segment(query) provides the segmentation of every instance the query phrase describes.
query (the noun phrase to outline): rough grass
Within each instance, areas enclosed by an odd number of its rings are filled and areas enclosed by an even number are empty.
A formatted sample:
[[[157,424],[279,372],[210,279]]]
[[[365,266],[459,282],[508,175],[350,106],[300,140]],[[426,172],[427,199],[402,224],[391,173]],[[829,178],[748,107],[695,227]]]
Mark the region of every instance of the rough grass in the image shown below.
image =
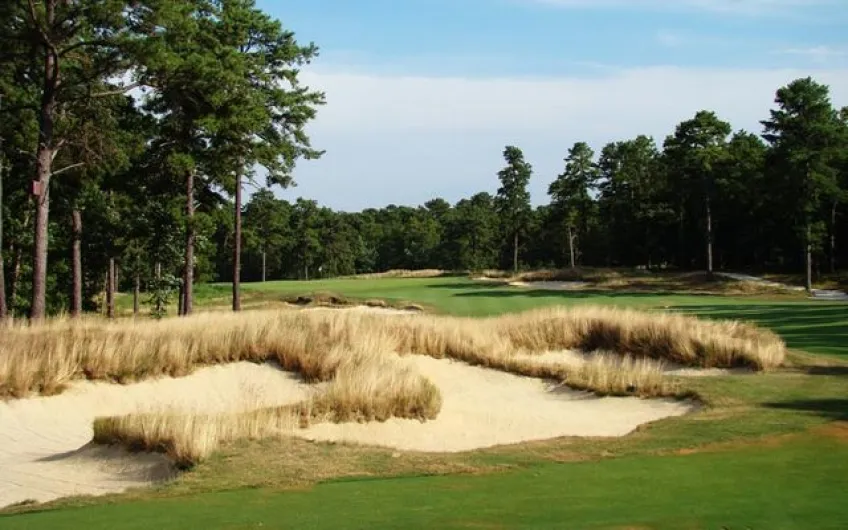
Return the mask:
[[[641,358],[650,358],[699,367],[749,367],[763,371],[781,365],[786,351],[783,341],[772,332],[734,321],[709,321],[681,315],[584,306],[571,308],[551,308],[485,319],[408,315],[383,315],[338,311],[257,311],[240,314],[208,313],[186,318],[157,321],[124,321],[111,323],[92,319],[79,321],[59,320],[31,327],[15,326],[0,335],[0,395],[18,397],[33,393],[55,393],[74,378],[127,382],[161,375],[184,376],[198,366],[243,361],[278,361],[286,370],[298,372],[310,381],[330,381],[349,351],[414,353],[440,358],[449,357],[477,364],[512,370],[510,359],[517,353],[538,353],[569,349],[590,352],[600,350]],[[608,389],[590,388],[603,394]]]
[[[733,295],[766,295],[799,297],[803,294],[780,287],[754,282],[715,276],[711,277],[705,272],[653,272],[645,270],[633,269],[577,268],[573,269],[547,269],[523,272],[516,274],[507,271],[489,270],[483,271],[475,276],[501,280],[505,282],[585,282],[587,289],[606,291],[642,292],[646,291],[661,292]]]
[[[429,278],[440,277],[450,273],[444,270],[436,269],[406,270],[408,269],[395,269],[379,273],[370,273],[360,274],[346,277],[344,278],[367,279],[398,278]]]

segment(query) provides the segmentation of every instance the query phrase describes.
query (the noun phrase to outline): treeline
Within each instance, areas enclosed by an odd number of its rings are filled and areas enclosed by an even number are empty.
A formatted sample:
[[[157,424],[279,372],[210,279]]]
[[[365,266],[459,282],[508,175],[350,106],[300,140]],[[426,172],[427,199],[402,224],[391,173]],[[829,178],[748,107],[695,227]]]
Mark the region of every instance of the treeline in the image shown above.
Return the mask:
[[[354,213],[336,212],[301,199],[292,205],[263,190],[255,194],[245,210],[246,262],[243,278],[254,281],[269,278],[313,278],[400,269],[435,268],[453,270],[587,266],[666,267],[694,270],[804,271],[809,254],[812,276],[834,271],[848,260],[848,218],[842,209],[848,197],[848,109],[837,110],[830,103],[827,87],[805,77],[777,90],[776,107],[764,121],[761,135],[739,130],[706,110],[679,124],[660,146],[648,136],[610,143],[596,153],[585,143],[577,143],[567,151],[562,172],[549,183],[549,203],[533,209],[527,188],[534,171],[519,148],[509,145],[503,152],[505,167],[498,175],[500,186],[496,194],[480,193],[451,205],[438,197],[418,207],[391,206]],[[229,281],[228,226],[219,229],[217,267],[213,277]]]
[[[158,315],[176,296],[182,314],[191,313],[195,282],[327,277],[399,269],[468,269],[603,266],[809,271],[811,275],[836,269],[847,260],[845,203],[848,195],[848,111],[833,108],[827,87],[805,77],[778,90],[774,108],[758,135],[738,130],[706,110],[679,125],[661,144],[647,136],[611,143],[596,153],[584,142],[567,150],[562,175],[537,176],[517,146],[507,146],[496,194],[478,193],[453,205],[436,198],[419,207],[391,206],[354,213],[336,212],[303,198],[292,203],[275,198],[272,188],[290,186],[295,162],[320,156],[303,130],[324,102],[324,95],[298,83],[298,69],[318,55],[314,45],[299,45],[292,34],[248,0],[44,1],[16,1],[0,3],[0,125],[3,196],[0,235],[0,312],[40,318],[48,314],[104,309],[113,313],[115,289],[133,292],[138,311],[145,302]],[[527,187],[531,178],[548,178],[550,203],[533,209]],[[243,206],[240,193],[247,184],[259,188]],[[239,309],[239,286],[234,282],[233,307]]]

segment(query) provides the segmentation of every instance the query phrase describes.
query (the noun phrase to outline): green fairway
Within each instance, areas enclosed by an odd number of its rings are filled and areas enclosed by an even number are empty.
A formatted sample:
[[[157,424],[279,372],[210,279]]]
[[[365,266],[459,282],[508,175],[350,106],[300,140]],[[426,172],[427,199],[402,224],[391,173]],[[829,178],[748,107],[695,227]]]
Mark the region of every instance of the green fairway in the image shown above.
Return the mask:
[[[420,279],[341,280],[244,284],[245,299],[260,306],[296,294],[325,291],[360,299],[376,298],[419,303],[438,313],[468,316],[494,315],[557,304],[598,304],[680,311],[710,318],[750,320],[779,332],[793,349],[815,353],[821,361],[776,374],[697,379],[686,382],[709,404],[705,412],[655,423],[625,438],[605,440],[562,439],[455,455],[412,455],[397,458],[388,450],[288,441],[272,441],[238,444],[162,490],[109,498],[108,505],[95,500],[60,502],[60,509],[0,517],[1,529],[108,528],[515,528],[770,528],[843,528],[848,526],[848,506],[843,500],[848,487],[848,367],[839,360],[848,358],[848,304],[793,299],[659,293],[553,292],[494,285],[456,277]],[[198,305],[210,307],[228,303],[230,285],[201,285],[197,291]],[[305,490],[290,487],[318,482]]]
[[[542,464],[519,471],[480,476],[419,477],[323,483],[311,491],[293,492],[242,490],[152,501],[69,509],[0,518],[3,530],[23,529],[120,528],[129,529],[234,528],[566,528],[771,529],[842,529],[848,524],[844,493],[848,488],[848,444],[829,438],[789,440],[776,447],[749,447],[737,451],[663,457],[631,457],[613,460],[572,464]]]

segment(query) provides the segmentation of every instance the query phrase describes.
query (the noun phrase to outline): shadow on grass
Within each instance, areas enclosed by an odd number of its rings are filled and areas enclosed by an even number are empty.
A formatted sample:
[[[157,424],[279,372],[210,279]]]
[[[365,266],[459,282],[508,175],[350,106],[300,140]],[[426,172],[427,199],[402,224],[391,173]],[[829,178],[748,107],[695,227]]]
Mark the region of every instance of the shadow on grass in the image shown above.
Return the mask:
[[[468,298],[480,297],[501,298],[550,298],[573,299],[608,298],[648,298],[666,296],[679,296],[682,294],[670,291],[620,291],[599,289],[561,290],[537,289],[530,289],[518,287],[509,287],[502,285],[491,285],[480,287],[476,286],[458,285],[443,286],[432,285],[436,288],[449,288],[461,291],[472,291],[453,294],[457,297]],[[717,295],[705,293],[685,293],[687,297],[714,297]]]
[[[806,370],[807,375],[833,376],[848,376],[848,366],[813,366]]]
[[[749,321],[774,330],[785,340],[788,346],[810,352],[831,355],[848,358],[848,304],[825,304],[818,302],[809,302],[801,304],[699,305],[678,306],[674,309],[678,312],[708,318]]]
[[[848,399],[821,399],[819,400],[801,400],[785,402],[769,403],[764,404],[765,407],[776,409],[806,412],[818,415],[828,419],[840,421],[848,421]]]

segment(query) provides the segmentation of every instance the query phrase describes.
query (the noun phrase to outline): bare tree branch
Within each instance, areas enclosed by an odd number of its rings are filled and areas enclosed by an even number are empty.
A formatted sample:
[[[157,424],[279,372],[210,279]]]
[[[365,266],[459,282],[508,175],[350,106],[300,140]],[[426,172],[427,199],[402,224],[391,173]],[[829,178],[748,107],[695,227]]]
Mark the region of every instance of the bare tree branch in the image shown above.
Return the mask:
[[[89,95],[90,98],[96,98],[105,97],[124,94],[129,91],[142,85],[142,83],[138,82],[137,83],[133,83],[122,88],[110,91],[95,93]]]
[[[69,171],[85,165],[84,161],[79,163],[75,163],[60,169],[52,172],[51,176],[55,176],[67,171]]]

